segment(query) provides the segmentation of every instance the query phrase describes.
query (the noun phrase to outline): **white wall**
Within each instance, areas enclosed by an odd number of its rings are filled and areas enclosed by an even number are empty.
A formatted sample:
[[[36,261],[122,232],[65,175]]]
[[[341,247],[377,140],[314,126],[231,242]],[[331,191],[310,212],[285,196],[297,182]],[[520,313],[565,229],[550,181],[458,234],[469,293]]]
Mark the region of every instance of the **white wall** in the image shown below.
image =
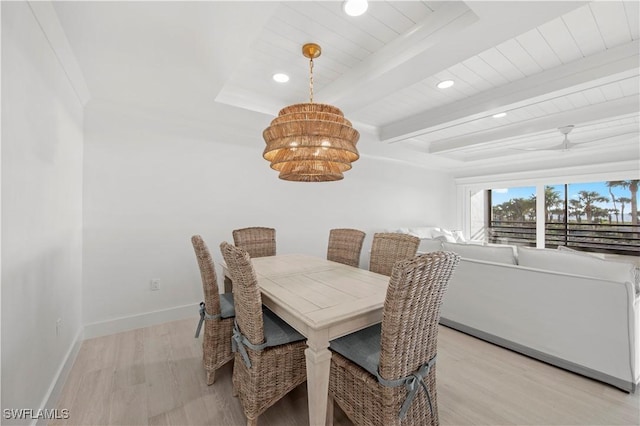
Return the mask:
[[[38,409],[44,407],[54,384],[81,335],[82,194],[83,112],[82,105],[27,2],[2,2],[2,247],[2,343],[2,408]],[[62,321],[60,333],[56,336],[56,321],[59,317]]]
[[[297,252],[325,256],[329,229],[336,227],[356,227],[367,232],[361,266],[368,266],[368,251],[373,232],[388,228],[434,224],[451,225],[450,207],[454,205],[454,186],[451,177],[402,163],[378,160],[366,156],[368,144],[379,143],[364,135],[359,144],[362,157],[339,183],[298,183],[279,180],[262,156],[263,142],[261,132],[270,117],[234,110],[213,114],[207,129],[196,129],[199,123],[177,123],[173,120],[159,121],[140,111],[122,110],[120,106],[90,103],[85,111],[84,234],[84,318],[89,336],[147,323],[143,318],[127,318],[135,315],[185,306],[177,315],[196,316],[196,303],[202,299],[202,289],[190,239],[191,235],[199,233],[205,238],[216,260],[221,260],[218,244],[223,240],[232,241],[232,229],[249,226],[276,227],[278,253]],[[148,287],[151,278],[161,279],[161,291],[151,292]],[[152,322],[170,318],[170,312],[152,315]],[[228,123],[233,117],[245,117],[248,124]]]

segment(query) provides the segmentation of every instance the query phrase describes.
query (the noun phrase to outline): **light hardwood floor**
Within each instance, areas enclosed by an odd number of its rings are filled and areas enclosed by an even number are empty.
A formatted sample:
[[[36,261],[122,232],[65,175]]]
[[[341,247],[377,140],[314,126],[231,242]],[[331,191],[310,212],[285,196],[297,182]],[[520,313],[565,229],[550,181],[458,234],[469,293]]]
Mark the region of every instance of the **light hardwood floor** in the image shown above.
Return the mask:
[[[189,319],[84,341],[64,388],[57,408],[70,410],[70,419],[51,423],[65,425],[242,425],[246,422],[238,400],[231,396],[231,363],[217,371],[215,384],[207,387],[201,361],[201,340],[192,338],[198,319]],[[548,365],[487,343],[445,327],[440,327],[437,370],[438,380],[438,404],[442,425],[505,425],[509,424],[552,425],[636,425],[640,424],[640,393],[630,395],[609,386]],[[259,425],[308,425],[306,390],[302,384],[259,418]],[[352,425],[337,407],[335,411],[335,426]]]

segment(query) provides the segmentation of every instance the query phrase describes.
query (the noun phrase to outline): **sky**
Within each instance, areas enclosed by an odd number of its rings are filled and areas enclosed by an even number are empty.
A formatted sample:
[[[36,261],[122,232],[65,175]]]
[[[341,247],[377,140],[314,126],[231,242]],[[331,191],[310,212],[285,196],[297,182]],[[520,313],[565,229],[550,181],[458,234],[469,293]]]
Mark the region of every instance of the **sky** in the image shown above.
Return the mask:
[[[499,188],[492,189],[492,205],[500,204],[512,198],[529,198],[536,193],[536,189],[534,185],[527,187]],[[608,202],[598,204],[600,207],[613,208],[613,204],[610,199],[610,194],[605,182],[594,182],[592,183],[583,183],[569,184],[569,199],[578,199],[578,192],[583,190],[590,191],[595,191],[605,197],[609,198]],[[612,189],[616,198],[622,197],[631,198],[630,190],[623,188],[617,187]],[[556,189],[562,194],[564,184],[559,184]],[[631,208],[628,204],[625,208],[625,218],[628,212],[630,212]],[[618,209],[620,209],[620,205],[618,202]],[[555,187],[557,185],[550,185]]]

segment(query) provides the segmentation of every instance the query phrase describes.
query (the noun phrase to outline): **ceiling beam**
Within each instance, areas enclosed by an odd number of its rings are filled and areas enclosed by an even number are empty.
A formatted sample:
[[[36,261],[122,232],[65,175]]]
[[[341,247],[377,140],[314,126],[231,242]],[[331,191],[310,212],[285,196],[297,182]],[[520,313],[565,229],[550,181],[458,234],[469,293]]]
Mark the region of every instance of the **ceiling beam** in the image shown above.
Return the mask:
[[[380,131],[380,140],[387,142],[393,142],[425,134],[438,128],[470,121],[484,117],[496,111],[503,111],[516,108],[516,104],[524,102],[529,104],[536,102],[531,98],[540,98],[559,91],[570,92],[573,87],[600,79],[609,78],[613,75],[630,70],[637,70],[640,62],[640,40],[635,41],[565,64],[481,93],[451,104],[440,107],[436,110],[428,110],[382,127]]]
[[[542,8],[539,2],[472,2],[468,4],[461,2],[447,2],[432,14],[426,18],[427,22],[419,24],[424,36],[429,36],[412,49],[409,44],[418,42],[411,33],[416,27],[403,36],[399,42],[385,51],[384,55],[372,55],[371,63],[366,63],[352,72],[347,73],[320,91],[319,95],[328,102],[340,106],[347,114],[365,107],[408,86],[415,84],[464,60],[586,4],[582,1],[560,1],[546,2]],[[372,66],[381,66],[381,70],[377,71],[374,79],[366,75],[372,71]],[[429,26],[437,29],[433,34],[428,33]],[[456,13],[460,14],[456,19],[452,20]],[[442,27],[442,21],[448,24]]]
[[[606,102],[587,106],[521,122],[514,123],[496,128],[472,133],[461,137],[457,137],[431,142],[428,152],[432,154],[455,151],[466,147],[509,138],[520,135],[546,131],[566,125],[582,123],[629,114],[637,113],[640,100],[639,95],[633,95]]]
[[[427,50],[462,31],[470,25],[478,21],[478,17],[462,2],[447,2],[409,30],[367,57],[321,91],[323,98],[330,102],[335,102],[344,97],[345,91],[352,91],[356,88],[369,84]]]

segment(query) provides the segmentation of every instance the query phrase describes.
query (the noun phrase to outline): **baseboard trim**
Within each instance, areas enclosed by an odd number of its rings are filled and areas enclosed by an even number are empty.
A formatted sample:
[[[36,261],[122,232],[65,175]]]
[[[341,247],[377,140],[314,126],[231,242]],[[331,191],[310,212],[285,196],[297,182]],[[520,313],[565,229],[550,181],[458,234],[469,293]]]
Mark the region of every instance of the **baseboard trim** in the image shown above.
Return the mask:
[[[81,327],[76,336],[57,372],[43,400],[41,407],[43,410],[48,409],[50,410],[55,408],[65,383],[78,354],[83,340],[83,328]],[[42,418],[32,421],[32,425],[46,425],[49,420]]]
[[[197,303],[186,305],[124,317],[117,318],[105,321],[86,324],[84,330],[84,338],[88,339],[150,326],[187,318],[197,318],[199,306]],[[194,322],[194,331],[196,324]]]
[[[629,393],[634,393],[638,387],[636,383],[618,378],[592,369],[525,346],[469,326],[441,317],[440,324],[472,336],[511,350],[552,365],[608,384]]]

